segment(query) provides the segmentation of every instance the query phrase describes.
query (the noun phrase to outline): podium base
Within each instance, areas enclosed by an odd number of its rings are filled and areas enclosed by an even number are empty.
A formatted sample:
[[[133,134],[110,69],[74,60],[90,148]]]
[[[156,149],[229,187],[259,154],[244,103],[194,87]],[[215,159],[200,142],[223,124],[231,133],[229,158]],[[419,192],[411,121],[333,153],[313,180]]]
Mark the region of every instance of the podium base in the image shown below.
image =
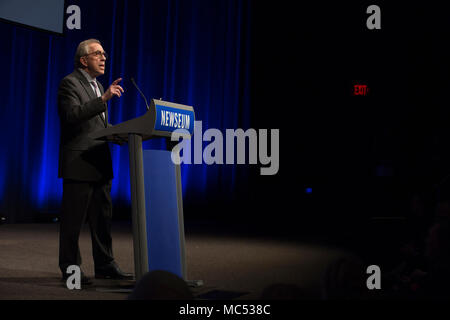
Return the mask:
[[[185,280],[186,284],[190,287],[194,287],[194,288],[203,286],[204,284],[203,280]]]
[[[134,289],[134,287],[132,288],[96,288],[97,293],[98,292],[107,293],[132,293]]]

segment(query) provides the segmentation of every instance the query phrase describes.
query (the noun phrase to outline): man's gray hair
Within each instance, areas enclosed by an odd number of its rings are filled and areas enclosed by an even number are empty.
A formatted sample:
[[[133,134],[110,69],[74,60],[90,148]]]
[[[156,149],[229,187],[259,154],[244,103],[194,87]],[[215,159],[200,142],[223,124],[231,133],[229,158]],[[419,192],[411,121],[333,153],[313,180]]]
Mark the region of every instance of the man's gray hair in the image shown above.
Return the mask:
[[[74,59],[74,67],[77,68],[84,68],[80,61],[80,58],[88,54],[88,46],[93,43],[96,43],[101,44],[99,40],[95,39],[90,39],[83,41],[78,45]]]

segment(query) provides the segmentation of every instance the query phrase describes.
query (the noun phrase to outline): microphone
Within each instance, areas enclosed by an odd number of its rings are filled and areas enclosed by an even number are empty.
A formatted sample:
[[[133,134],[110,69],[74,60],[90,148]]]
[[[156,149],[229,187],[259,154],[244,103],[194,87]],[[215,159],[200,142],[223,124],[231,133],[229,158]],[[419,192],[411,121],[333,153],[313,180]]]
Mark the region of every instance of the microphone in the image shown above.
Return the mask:
[[[149,110],[149,106],[147,100],[145,96],[139,88],[136,83],[133,77],[132,76],[131,81],[136,88],[143,98],[145,102],[147,109],[148,110]]]

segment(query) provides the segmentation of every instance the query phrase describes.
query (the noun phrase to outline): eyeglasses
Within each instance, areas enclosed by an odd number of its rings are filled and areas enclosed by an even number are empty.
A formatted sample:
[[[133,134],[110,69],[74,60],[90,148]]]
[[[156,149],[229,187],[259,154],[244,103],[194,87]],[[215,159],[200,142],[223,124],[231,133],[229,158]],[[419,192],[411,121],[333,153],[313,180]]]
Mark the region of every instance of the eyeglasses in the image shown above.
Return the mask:
[[[98,50],[99,51],[92,52],[88,54],[84,55],[87,56],[92,54],[95,55],[96,57],[100,57],[102,54],[105,58],[106,59],[108,58],[108,54],[106,52]]]

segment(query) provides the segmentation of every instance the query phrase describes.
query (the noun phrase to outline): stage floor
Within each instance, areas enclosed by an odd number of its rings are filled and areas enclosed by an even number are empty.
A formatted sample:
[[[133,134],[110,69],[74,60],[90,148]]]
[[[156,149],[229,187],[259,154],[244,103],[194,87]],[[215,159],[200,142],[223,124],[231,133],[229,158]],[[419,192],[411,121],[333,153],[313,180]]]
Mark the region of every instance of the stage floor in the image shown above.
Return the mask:
[[[302,288],[310,298],[321,299],[321,283],[325,269],[330,262],[349,253],[340,249],[294,241],[280,240],[273,238],[250,237],[221,234],[211,234],[191,231],[186,228],[186,252],[188,280],[203,280],[204,286],[192,289],[196,298],[209,300],[224,299],[259,299],[264,288],[277,283],[294,284]],[[45,299],[104,300],[127,299],[128,293],[122,292],[104,292],[104,289],[118,289],[133,286],[129,281],[95,280],[93,285],[84,287],[83,290],[68,290],[60,280],[61,276],[58,267],[58,232],[59,224],[54,224],[9,224],[0,226],[0,299],[14,300],[19,299]],[[131,225],[127,224],[113,224],[113,250],[117,262],[125,272],[134,272]],[[89,277],[94,275],[89,228],[85,225],[80,238],[80,243],[82,258],[82,269]]]

